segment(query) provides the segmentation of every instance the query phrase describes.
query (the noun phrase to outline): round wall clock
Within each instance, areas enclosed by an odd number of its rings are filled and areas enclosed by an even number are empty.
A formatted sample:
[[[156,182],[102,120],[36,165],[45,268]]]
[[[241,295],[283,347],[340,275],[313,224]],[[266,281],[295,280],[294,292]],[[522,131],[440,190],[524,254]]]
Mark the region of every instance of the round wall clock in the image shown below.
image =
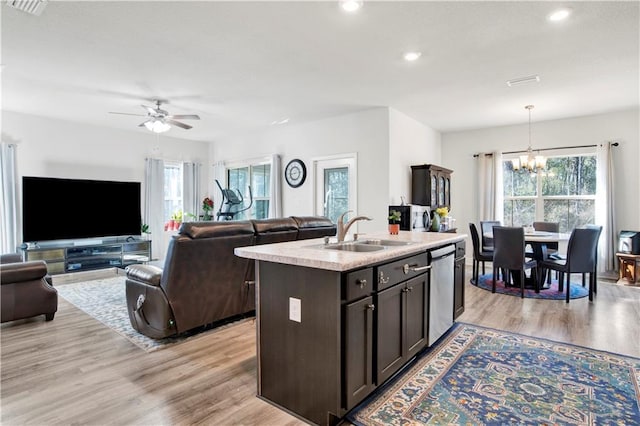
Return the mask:
[[[292,159],[287,165],[284,172],[286,181],[290,187],[296,188],[302,185],[306,178],[306,168],[302,160],[298,159]]]

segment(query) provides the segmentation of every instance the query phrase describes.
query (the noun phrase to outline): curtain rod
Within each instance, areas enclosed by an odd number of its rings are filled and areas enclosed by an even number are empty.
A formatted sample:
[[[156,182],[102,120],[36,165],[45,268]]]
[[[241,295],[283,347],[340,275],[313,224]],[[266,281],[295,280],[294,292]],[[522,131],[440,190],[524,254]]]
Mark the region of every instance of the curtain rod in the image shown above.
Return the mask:
[[[569,149],[584,148],[597,147],[597,144],[593,144],[591,145],[569,146],[560,147],[544,148],[532,150],[533,152],[554,150]],[[520,150],[518,151],[507,151],[501,153],[503,154],[510,154],[525,153],[529,150]],[[619,146],[619,142],[615,142],[610,145],[615,146]],[[492,156],[492,153],[485,153],[484,156]],[[477,157],[482,154],[474,154],[473,157]]]
[[[558,147],[548,148],[544,148],[532,150],[533,152],[544,151],[557,150],[566,149],[585,148],[596,147],[599,145],[595,144],[590,145],[570,146]],[[508,154],[525,153],[529,151],[527,150],[522,150],[518,151],[514,151],[502,152],[502,154]],[[615,142],[610,145],[614,146],[618,146],[620,144],[617,142]]]

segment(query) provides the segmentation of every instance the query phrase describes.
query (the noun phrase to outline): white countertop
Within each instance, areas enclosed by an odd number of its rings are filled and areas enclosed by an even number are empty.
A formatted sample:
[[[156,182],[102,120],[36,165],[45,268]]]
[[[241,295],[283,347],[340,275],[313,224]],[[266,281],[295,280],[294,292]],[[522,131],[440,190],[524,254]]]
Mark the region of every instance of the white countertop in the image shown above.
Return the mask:
[[[251,259],[337,271],[345,271],[408,255],[465,239],[468,235],[459,233],[418,232],[400,231],[399,235],[391,235],[387,232],[381,232],[360,234],[359,240],[376,239],[394,240],[412,242],[408,245],[388,247],[383,250],[367,252],[352,252],[326,249],[322,248],[324,242],[324,238],[302,240],[280,243],[235,248],[234,252],[237,256]],[[336,237],[331,237],[330,243],[336,243]]]

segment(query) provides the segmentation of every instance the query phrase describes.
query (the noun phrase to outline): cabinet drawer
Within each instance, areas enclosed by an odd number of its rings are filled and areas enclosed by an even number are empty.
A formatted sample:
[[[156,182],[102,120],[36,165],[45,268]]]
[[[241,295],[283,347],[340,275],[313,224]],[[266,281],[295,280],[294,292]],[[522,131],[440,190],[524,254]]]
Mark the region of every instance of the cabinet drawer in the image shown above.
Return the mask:
[[[460,241],[455,244],[456,248],[456,252],[455,256],[456,258],[460,258],[465,256],[466,248],[466,244],[464,240]]]
[[[373,267],[351,272],[346,274],[344,297],[346,301],[352,301],[367,295],[373,291]]]
[[[26,257],[27,261],[38,260],[53,260],[64,259],[65,256],[64,249],[54,249],[50,250],[32,251],[27,251]]]
[[[412,269],[425,267],[429,265],[428,257],[426,252],[378,266],[376,269],[376,290],[379,291],[390,287],[400,282],[414,277],[427,271],[427,269],[424,269],[416,271]]]

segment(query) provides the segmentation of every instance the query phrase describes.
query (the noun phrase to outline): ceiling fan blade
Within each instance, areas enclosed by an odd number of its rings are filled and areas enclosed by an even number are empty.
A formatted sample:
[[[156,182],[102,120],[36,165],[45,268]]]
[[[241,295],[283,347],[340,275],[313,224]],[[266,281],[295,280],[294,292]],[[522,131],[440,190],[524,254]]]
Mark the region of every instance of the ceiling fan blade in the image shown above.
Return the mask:
[[[165,118],[174,119],[191,119],[198,120],[201,118],[197,115],[170,115]]]
[[[147,120],[139,124],[138,127],[143,127],[147,124],[146,123],[153,121],[153,119],[148,119],[150,120]]]
[[[156,112],[155,108],[144,105],[140,105],[144,108],[151,114],[155,114]]]
[[[172,125],[185,129],[190,129],[193,127],[191,126],[171,119],[166,119],[165,117],[165,122]]]
[[[147,116],[144,114],[135,114],[131,113],[117,112],[108,112],[111,114],[129,115],[136,116]]]

